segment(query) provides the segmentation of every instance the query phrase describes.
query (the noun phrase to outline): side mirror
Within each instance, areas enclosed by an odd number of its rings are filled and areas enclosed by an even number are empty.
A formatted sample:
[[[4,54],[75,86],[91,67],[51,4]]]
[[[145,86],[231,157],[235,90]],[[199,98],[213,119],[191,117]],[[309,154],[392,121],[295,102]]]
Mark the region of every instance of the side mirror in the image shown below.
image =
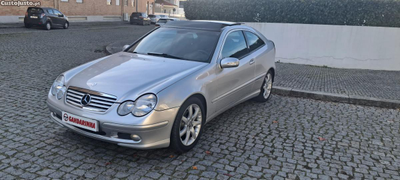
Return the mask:
[[[64,17],[64,15],[63,14],[59,14],[59,17]]]
[[[240,63],[239,59],[235,58],[225,58],[223,59],[222,59],[220,63],[220,67],[223,69],[224,68],[229,68],[238,67],[239,65],[239,61]]]
[[[122,51],[123,51],[129,47],[131,45],[124,45],[122,49]]]

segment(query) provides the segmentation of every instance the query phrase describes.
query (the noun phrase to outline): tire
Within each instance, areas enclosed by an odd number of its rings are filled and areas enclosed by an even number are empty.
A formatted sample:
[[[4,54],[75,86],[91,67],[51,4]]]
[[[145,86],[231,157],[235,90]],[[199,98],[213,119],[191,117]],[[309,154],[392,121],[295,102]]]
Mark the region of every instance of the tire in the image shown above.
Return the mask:
[[[31,28],[33,26],[30,24],[25,24],[27,23],[24,24],[26,28]]]
[[[44,25],[45,30],[50,30],[51,28],[51,23],[50,22],[46,22],[45,27]]]
[[[273,84],[274,76],[271,70],[269,71],[268,71],[265,77],[262,85],[260,90],[261,90],[259,95],[258,96],[254,98],[254,100],[260,102],[264,102],[268,101],[270,97],[271,97]]]
[[[185,102],[180,108],[175,119],[172,129],[171,133],[170,142],[170,148],[174,151],[178,153],[183,153],[188,151],[192,149],[198,142],[201,137],[204,128],[205,120],[205,109],[202,101],[196,97],[192,97],[185,101]],[[192,109],[192,116],[190,116],[190,109]],[[195,116],[197,110],[197,116]],[[186,119],[186,124],[184,120],[184,119]]]
[[[67,22],[65,22],[63,27],[64,29],[68,29],[69,27],[69,23]]]
[[[143,20],[142,25],[142,26],[146,25],[146,24]]]

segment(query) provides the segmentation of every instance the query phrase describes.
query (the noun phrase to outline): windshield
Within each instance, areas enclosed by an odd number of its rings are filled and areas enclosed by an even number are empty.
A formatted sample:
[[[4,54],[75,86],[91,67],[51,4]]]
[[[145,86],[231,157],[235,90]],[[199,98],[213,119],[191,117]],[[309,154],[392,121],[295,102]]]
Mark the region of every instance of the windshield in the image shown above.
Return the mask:
[[[158,56],[195,61],[205,62],[209,62],[213,54],[220,35],[220,32],[185,29],[165,28],[161,28],[156,30],[141,40],[128,50],[128,52]]]

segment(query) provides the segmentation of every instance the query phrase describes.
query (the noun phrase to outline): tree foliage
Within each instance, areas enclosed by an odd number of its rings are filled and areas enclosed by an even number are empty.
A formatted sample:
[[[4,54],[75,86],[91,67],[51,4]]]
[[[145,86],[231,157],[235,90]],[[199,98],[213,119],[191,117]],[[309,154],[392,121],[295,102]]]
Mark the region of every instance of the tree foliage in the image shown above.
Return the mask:
[[[377,26],[400,27],[400,1],[396,0],[188,0],[185,9],[186,18],[194,20],[202,19],[213,20],[220,20],[242,22],[265,22],[288,23],[321,24],[369,26]]]

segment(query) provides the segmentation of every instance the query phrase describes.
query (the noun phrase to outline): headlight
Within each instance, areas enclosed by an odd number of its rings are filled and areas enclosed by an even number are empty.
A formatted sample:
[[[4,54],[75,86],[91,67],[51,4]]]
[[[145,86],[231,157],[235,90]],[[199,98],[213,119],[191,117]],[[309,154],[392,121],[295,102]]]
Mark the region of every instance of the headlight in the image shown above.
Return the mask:
[[[127,101],[123,103],[119,106],[119,107],[117,111],[117,112],[120,116],[124,116],[132,112],[134,106],[134,102],[132,101]]]
[[[60,75],[54,82],[51,88],[51,93],[52,95],[57,97],[58,100],[60,100],[64,94],[66,88],[64,87],[65,83],[65,79],[63,75]]]
[[[135,102],[131,101],[127,101],[121,104],[118,108],[117,112],[120,116],[124,116],[130,113],[131,113],[135,116],[139,117],[144,116],[150,112],[154,109],[157,102],[157,98],[156,95],[152,94],[145,94],[137,99]]]
[[[147,114],[154,109],[157,102],[157,97],[153,94],[147,94],[138,98],[135,102],[135,106],[132,112],[133,115],[136,116],[140,117],[145,115]]]

